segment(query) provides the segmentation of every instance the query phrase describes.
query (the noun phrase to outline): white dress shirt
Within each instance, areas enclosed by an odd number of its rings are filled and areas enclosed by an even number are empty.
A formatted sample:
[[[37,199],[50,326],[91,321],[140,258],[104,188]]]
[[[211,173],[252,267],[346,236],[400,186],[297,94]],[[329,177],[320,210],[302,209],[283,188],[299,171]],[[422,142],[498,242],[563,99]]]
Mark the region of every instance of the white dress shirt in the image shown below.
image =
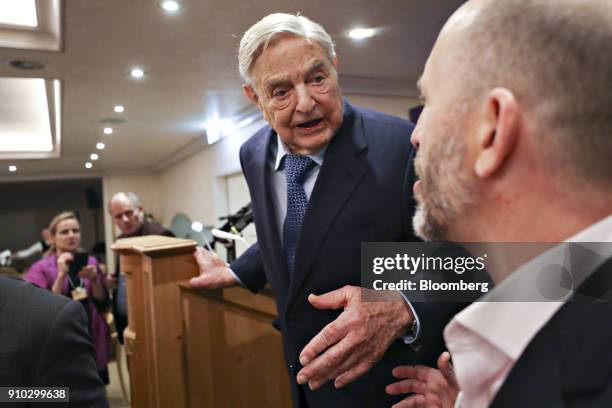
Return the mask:
[[[277,144],[270,149],[268,160],[268,164],[272,171],[272,181],[271,185],[273,194],[273,199],[276,218],[276,222],[281,242],[283,242],[284,221],[286,217],[287,209],[287,189],[285,171],[282,159],[285,155],[291,153],[277,134]],[[328,144],[321,148],[312,154],[307,156],[317,164],[307,174],[303,184],[307,200],[309,201],[325,155]]]
[[[479,408],[489,406],[511,369],[533,338],[562,306],[566,298],[559,301],[550,301],[537,292],[536,271],[547,265],[560,265],[568,267],[567,253],[571,243],[589,243],[584,246],[602,257],[594,256],[581,261],[582,276],[576,276],[581,271],[572,271],[574,287],[577,287],[612,255],[612,214],[558,245],[543,253],[520,267],[481,300],[472,304],[455,316],[445,329],[444,335],[447,346],[452,356],[457,378],[461,391],[461,408]],[[531,299],[531,302],[512,302],[507,299],[517,299],[517,295],[521,299]]]

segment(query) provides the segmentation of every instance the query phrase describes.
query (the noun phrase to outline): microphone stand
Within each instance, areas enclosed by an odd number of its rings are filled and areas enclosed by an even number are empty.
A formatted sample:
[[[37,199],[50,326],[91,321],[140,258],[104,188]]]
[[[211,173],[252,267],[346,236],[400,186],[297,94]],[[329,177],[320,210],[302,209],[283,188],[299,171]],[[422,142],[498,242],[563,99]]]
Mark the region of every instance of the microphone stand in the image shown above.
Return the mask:
[[[219,230],[231,233],[236,235],[240,235],[241,231],[249,225],[253,220],[253,215],[251,205],[251,202],[241,208],[234,214],[218,218],[226,221],[219,229]],[[234,240],[228,240],[214,237],[213,241],[213,245],[218,242],[226,248],[227,254],[227,262],[230,263],[236,259],[236,244]]]

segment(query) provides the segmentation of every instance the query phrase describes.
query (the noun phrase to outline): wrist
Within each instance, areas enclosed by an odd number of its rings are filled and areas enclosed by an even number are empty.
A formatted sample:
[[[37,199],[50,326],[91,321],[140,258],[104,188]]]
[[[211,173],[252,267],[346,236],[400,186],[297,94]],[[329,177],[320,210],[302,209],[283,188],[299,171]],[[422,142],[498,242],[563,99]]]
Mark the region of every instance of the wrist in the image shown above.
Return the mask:
[[[418,320],[414,315],[413,310],[406,299],[402,299],[401,306],[401,312],[397,314],[401,325],[399,331],[398,329],[397,338],[403,338],[405,343],[408,339],[412,339],[416,338],[418,331]]]
[[[61,285],[62,285],[65,277],[65,275],[58,274],[54,282],[54,286]]]
[[[402,298],[402,300],[398,302],[402,311],[399,314],[402,327],[402,331],[408,330],[415,320],[412,310],[407,301]]]

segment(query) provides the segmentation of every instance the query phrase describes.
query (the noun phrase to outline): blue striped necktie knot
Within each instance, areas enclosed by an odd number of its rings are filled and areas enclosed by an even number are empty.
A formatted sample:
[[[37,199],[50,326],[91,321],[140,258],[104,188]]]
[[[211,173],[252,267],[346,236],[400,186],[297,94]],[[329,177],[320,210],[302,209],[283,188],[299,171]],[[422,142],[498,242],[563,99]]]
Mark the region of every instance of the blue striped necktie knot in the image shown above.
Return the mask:
[[[286,154],[284,158],[285,172],[287,184],[287,212],[283,228],[283,247],[286,259],[289,275],[292,276],[295,268],[295,258],[301,226],[305,215],[308,203],[303,184],[309,171],[315,167],[316,163],[310,157],[291,154]]]

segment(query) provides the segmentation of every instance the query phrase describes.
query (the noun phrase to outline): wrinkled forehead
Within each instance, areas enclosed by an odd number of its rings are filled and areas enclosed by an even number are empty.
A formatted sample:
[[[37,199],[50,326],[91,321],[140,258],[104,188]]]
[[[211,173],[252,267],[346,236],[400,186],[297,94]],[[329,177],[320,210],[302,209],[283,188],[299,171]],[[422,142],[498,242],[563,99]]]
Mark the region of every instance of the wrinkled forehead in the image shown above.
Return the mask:
[[[333,69],[333,64],[323,46],[316,41],[293,35],[289,36],[287,35],[281,37],[268,45],[266,49],[257,56],[252,65],[251,74],[256,83],[276,77],[305,74],[311,71],[314,66],[320,67],[323,66],[329,69]]]

